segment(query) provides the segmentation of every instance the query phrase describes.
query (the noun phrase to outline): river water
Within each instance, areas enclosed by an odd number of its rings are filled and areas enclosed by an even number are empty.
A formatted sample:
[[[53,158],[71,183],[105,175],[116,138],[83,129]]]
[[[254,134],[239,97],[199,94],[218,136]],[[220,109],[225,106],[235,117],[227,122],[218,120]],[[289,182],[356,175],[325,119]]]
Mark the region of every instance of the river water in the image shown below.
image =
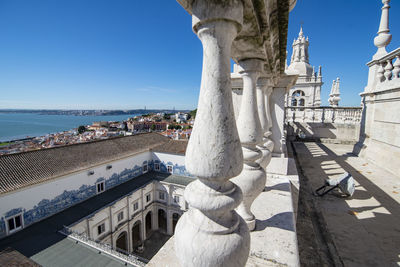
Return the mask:
[[[6,141],[30,137],[46,135],[46,134],[59,132],[79,127],[81,125],[88,125],[95,121],[121,121],[140,114],[124,115],[102,116],[84,116],[62,115],[43,115],[32,113],[0,113],[0,141]]]

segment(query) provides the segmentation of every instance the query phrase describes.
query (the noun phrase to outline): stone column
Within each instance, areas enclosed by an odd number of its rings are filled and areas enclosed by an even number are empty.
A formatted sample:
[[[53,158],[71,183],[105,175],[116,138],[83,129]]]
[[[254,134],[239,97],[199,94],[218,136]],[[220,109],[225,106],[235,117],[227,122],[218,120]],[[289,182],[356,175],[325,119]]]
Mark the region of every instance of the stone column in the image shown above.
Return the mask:
[[[256,161],[262,157],[262,151],[255,146],[262,143],[262,137],[263,131],[261,125],[257,107],[256,86],[256,82],[261,71],[263,61],[256,59],[248,59],[238,62],[242,69],[240,73],[243,79],[243,93],[239,115],[237,121],[238,130],[243,152],[244,160],[243,169],[239,176],[231,180],[239,186],[243,193],[243,200],[237,209],[238,212],[246,222],[250,230],[255,230],[255,218],[250,209],[252,204],[255,199],[264,189],[266,181],[266,175],[265,171]]]
[[[242,200],[241,190],[233,183],[228,180],[241,172],[243,164],[243,157],[235,121],[233,107],[230,74],[230,58],[232,42],[240,29],[243,17],[243,6],[240,0],[213,1],[201,0],[195,0],[192,5],[193,29],[203,44],[203,68],[197,115],[192,134],[186,151],[185,164],[188,171],[199,179],[186,186],[184,197],[190,205],[189,210],[179,219],[175,233],[175,248],[176,254],[182,266],[244,266],[249,255],[250,239],[249,231],[244,221],[234,210]]]

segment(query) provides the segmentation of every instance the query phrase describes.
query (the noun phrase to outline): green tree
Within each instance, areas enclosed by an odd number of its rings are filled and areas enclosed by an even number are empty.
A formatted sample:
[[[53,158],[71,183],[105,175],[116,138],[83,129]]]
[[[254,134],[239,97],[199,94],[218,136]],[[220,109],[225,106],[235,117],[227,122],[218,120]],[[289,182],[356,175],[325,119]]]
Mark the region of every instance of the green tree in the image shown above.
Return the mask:
[[[86,127],[82,125],[78,127],[78,133],[81,134],[86,131]]]
[[[178,129],[182,129],[182,126],[181,125],[177,125],[176,124],[175,129],[180,130]]]
[[[171,129],[175,129],[175,125],[171,124],[169,126],[168,124],[168,129],[173,130]]]
[[[193,110],[189,112],[191,118],[195,119],[197,113],[197,109]]]
[[[150,129],[153,131],[157,130],[156,129],[156,125],[154,124],[152,124]]]

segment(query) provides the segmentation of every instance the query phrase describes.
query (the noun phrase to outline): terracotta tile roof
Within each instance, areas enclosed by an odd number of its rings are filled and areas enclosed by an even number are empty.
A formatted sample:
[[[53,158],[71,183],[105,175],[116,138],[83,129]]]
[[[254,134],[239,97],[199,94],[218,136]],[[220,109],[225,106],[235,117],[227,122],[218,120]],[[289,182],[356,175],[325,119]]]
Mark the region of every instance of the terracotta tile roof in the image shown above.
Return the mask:
[[[40,265],[36,263],[32,260],[26,257],[22,254],[12,248],[8,247],[1,251],[0,252],[0,266],[13,266],[34,267],[39,267]]]
[[[169,153],[176,154],[185,155],[186,150],[188,142],[188,140],[173,140],[169,139],[169,142],[167,142],[153,148],[152,151],[156,152]]]
[[[154,148],[170,141],[170,139],[157,133],[146,133],[132,136],[121,137],[79,144],[32,151],[0,156],[0,194],[8,192],[56,178],[63,175],[77,171],[89,168],[96,165],[114,160]]]

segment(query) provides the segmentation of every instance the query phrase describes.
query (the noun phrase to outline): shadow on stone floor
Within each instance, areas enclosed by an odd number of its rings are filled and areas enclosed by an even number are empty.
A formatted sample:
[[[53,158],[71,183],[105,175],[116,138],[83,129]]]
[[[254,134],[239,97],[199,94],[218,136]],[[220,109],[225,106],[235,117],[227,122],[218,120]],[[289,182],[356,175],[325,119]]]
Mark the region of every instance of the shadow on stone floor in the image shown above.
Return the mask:
[[[262,231],[266,228],[268,227],[272,227],[295,232],[293,221],[293,212],[283,212],[273,216],[268,219],[264,220],[260,220],[256,219],[256,229],[253,231]]]
[[[272,191],[275,190],[279,191],[290,192],[290,186],[289,188],[288,183],[278,183],[280,184],[276,184],[272,186],[266,186],[263,191],[266,192]]]
[[[165,234],[159,231],[153,231],[150,236],[149,238],[144,241],[144,251],[141,253],[135,253],[138,255],[148,260],[152,260],[151,259],[161,248],[171,237],[171,236]]]
[[[335,260],[335,255],[330,255],[330,263],[334,266],[340,265],[349,266],[357,265],[364,266],[398,266],[400,251],[400,223],[400,204],[372,181],[351,165],[345,160],[356,157],[351,153],[337,154],[323,144],[307,144],[313,148],[309,150],[305,143],[296,143],[297,155],[301,171],[309,182],[308,195],[307,199],[315,201],[317,210],[311,210],[312,216],[323,216],[322,220],[326,225],[314,227],[314,231],[320,227],[324,231],[323,227],[327,227],[327,233],[319,233],[331,235],[322,237],[323,241],[333,244],[327,244],[328,253],[337,253],[339,260]],[[324,168],[326,161],[333,161],[345,171],[351,174],[358,184],[354,195],[350,198],[342,198],[339,192],[321,197],[311,196],[315,189],[323,184],[324,180],[334,174],[326,173]],[[299,238],[299,246],[302,247],[301,238]],[[298,218],[298,223],[303,218]],[[304,204],[304,200],[300,204]]]

